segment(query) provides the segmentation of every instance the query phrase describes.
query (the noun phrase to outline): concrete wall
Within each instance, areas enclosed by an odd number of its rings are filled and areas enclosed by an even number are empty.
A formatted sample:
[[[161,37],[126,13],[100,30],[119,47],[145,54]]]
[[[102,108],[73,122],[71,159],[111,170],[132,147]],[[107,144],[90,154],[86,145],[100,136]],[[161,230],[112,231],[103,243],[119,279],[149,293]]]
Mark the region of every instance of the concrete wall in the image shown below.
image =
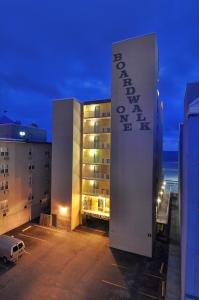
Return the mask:
[[[0,170],[3,164],[8,165],[8,174],[0,174],[0,186],[5,179],[8,183],[8,190],[0,190],[0,234],[4,233],[35,218],[39,217],[41,211],[50,206],[50,177],[51,169],[50,171],[51,151],[51,144],[41,143],[42,144],[36,143],[12,142],[0,141],[0,150],[7,149],[9,154],[7,158],[0,155]],[[1,208],[1,202],[7,199],[8,207],[8,211]],[[29,169],[29,166],[34,166],[34,169]],[[33,196],[33,199],[28,199],[30,195]],[[45,155],[47,151],[50,155]],[[45,168],[48,163],[49,167]],[[29,156],[30,150],[32,154]],[[31,176],[31,184],[29,182]]]
[[[52,208],[51,212],[56,216],[54,225],[72,230],[79,224],[80,190],[80,133],[81,105],[76,99],[68,99],[66,100],[61,100],[53,102],[53,135],[52,158],[52,202]]]
[[[113,45],[112,82],[112,121],[111,126],[112,130],[111,139],[111,209],[110,232],[110,246],[115,248],[147,256],[152,256],[153,238],[153,213],[155,197],[154,192],[154,149],[157,137],[157,127],[156,122],[158,105],[156,83],[157,85],[157,56],[156,39],[154,34],[148,35],[120,42]]]

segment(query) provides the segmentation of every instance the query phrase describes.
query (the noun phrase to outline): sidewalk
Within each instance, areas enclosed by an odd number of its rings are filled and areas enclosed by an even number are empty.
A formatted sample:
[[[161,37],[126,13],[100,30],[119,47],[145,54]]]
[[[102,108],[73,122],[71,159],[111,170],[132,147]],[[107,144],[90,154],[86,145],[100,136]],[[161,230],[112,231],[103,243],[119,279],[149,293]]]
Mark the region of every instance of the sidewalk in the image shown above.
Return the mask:
[[[166,300],[180,300],[180,255],[179,234],[179,218],[178,214],[179,212],[178,199],[177,199],[173,197],[171,200],[171,216],[170,231],[170,235],[169,256],[168,262],[167,279]]]

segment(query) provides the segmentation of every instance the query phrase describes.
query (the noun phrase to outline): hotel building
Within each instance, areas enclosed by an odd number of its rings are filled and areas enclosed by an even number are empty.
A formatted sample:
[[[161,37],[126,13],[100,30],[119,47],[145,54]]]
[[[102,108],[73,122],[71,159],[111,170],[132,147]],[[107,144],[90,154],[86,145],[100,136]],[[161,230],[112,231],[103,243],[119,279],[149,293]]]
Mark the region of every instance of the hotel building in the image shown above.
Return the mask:
[[[158,62],[156,42],[155,34],[152,34],[117,43],[113,45],[112,99],[92,101],[82,103],[74,98],[53,101],[53,132],[52,155],[52,198],[51,203],[54,225],[72,230],[82,223],[84,216],[110,220],[110,246],[119,249],[147,256],[152,256],[153,244],[155,233],[155,224],[156,202],[161,181],[162,125],[162,107],[157,90],[158,72]]]
[[[49,212],[50,208],[51,178],[51,144],[46,142],[24,141],[24,137],[20,136],[20,132],[26,133],[25,127],[21,127],[15,132],[16,136],[15,139],[10,137],[9,133],[14,134],[10,131],[4,129],[12,127],[16,129],[14,124],[7,118],[0,118],[2,131],[0,137],[0,234],[4,233],[40,216],[40,212]],[[35,141],[36,137],[32,136]],[[2,122],[8,122],[4,124],[4,126]],[[7,135],[5,139],[5,131]],[[10,127],[8,124],[9,121]]]
[[[111,133],[111,100],[102,100],[100,101],[95,101],[85,102],[83,106],[83,130],[82,172],[82,205],[81,209],[82,215],[87,215],[96,216],[96,217],[109,220],[110,216],[110,155]]]

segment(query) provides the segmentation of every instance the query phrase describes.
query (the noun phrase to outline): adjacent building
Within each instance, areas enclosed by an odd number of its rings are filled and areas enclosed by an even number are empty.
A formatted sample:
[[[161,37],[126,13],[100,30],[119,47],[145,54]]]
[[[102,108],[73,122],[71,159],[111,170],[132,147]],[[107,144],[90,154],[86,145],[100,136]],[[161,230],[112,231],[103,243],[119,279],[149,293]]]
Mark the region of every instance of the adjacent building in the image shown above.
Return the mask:
[[[184,120],[180,127],[180,176],[179,180],[180,192],[180,224],[181,246],[181,300],[195,299],[199,299],[199,237],[198,233],[199,223],[199,151],[199,82],[195,82],[187,84],[184,105]]]
[[[4,130],[0,131],[0,234],[4,233],[35,218],[39,217],[40,212],[49,212],[50,206],[51,180],[51,144],[46,142],[35,141],[35,135],[32,141],[25,141],[18,135],[12,138],[12,134],[8,133],[4,135]],[[0,125],[0,128],[8,128],[6,123]],[[1,122],[10,120],[7,118],[1,118]],[[19,130],[25,131],[25,126]]]
[[[96,100],[82,103],[76,99],[65,99],[53,101],[53,133],[52,156],[52,210],[54,225],[72,230],[80,224],[84,218],[89,217],[110,220],[110,246],[122,250],[148,256],[152,256],[156,207],[156,202],[161,181],[162,125],[162,105],[160,101],[157,88],[158,76],[158,57],[155,34],[152,34],[113,44],[113,62],[112,99]]]
[[[37,124],[33,123],[29,125],[24,125],[19,121],[15,121],[15,122],[6,116],[4,115],[0,117],[0,137],[2,137],[5,139],[15,139],[25,141],[26,141],[47,142],[47,133],[45,129],[43,129],[39,128]]]

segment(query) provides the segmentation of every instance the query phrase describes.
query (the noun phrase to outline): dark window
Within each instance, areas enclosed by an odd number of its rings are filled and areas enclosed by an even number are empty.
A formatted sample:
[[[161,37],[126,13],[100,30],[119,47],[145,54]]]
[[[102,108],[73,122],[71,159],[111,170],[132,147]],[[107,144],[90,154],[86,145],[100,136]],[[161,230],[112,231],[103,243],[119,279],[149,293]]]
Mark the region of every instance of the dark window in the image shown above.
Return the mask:
[[[20,244],[19,242],[18,247],[20,250],[23,246],[23,244],[21,243]]]
[[[13,247],[13,252],[14,252],[18,251],[18,247],[16,246]]]

